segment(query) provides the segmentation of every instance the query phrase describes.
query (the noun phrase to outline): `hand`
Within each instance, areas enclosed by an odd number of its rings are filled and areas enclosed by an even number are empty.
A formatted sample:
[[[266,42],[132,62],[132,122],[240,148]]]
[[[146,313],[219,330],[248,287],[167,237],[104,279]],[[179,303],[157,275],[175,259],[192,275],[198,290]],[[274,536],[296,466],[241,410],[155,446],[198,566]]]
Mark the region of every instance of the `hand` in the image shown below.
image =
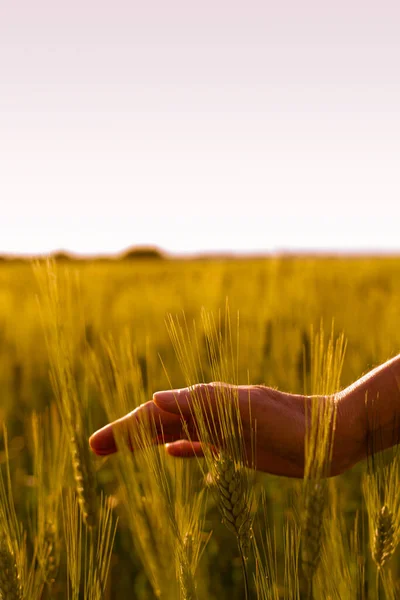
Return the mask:
[[[286,393],[264,386],[252,386],[238,386],[239,408],[243,426],[244,443],[247,456],[251,456],[252,427],[257,423],[256,450],[256,468],[261,471],[291,477],[304,477],[304,442],[306,429],[305,408],[311,397]],[[195,428],[190,407],[191,397],[188,388],[178,390],[158,392],[154,395],[153,400],[142,405],[129,414],[94,433],[90,439],[90,445],[94,452],[101,455],[107,455],[117,450],[114,434],[118,427],[125,424],[136,427],[146,418],[153,417],[157,427],[157,435],[154,440],[154,444],[167,443],[166,450],[170,455],[178,457],[191,457],[202,454],[202,444],[194,435]],[[331,475],[335,475],[352,466],[359,458],[353,443],[353,438],[346,425],[345,413],[343,407],[345,395],[338,402],[337,424],[331,470]],[[197,384],[196,391],[200,392],[205,400],[205,411],[215,411],[217,386],[228,385],[219,383]],[[182,419],[186,421],[192,441],[186,440]],[[334,396],[326,396],[321,401],[335,402]],[[250,418],[249,403],[252,409]]]

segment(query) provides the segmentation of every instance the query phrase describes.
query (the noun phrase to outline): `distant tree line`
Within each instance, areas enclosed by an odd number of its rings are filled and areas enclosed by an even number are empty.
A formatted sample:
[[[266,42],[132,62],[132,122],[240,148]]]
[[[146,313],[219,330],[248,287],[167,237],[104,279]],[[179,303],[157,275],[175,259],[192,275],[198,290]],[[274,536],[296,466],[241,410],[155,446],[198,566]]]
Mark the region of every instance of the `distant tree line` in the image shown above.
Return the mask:
[[[166,258],[166,255],[158,248],[148,246],[150,247],[131,247],[117,255],[80,256],[76,255],[64,250],[59,250],[48,255],[49,257],[57,262],[66,262],[78,260],[82,261],[87,260],[91,261],[98,260],[118,260],[122,261],[141,260],[161,260]],[[33,257],[27,257],[2,254],[0,257],[0,262],[10,261],[17,262],[29,260]],[[45,258],[44,254],[39,256],[35,258]]]

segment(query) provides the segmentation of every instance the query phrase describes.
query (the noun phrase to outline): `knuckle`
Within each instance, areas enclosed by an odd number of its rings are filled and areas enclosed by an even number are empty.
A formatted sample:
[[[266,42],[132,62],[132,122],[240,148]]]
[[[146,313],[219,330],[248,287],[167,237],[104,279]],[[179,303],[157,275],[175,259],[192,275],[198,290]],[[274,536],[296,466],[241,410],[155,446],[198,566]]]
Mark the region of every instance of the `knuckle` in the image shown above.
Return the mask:
[[[212,392],[212,388],[211,384],[203,383],[199,383],[194,386],[193,386],[195,390],[203,396],[206,397]]]

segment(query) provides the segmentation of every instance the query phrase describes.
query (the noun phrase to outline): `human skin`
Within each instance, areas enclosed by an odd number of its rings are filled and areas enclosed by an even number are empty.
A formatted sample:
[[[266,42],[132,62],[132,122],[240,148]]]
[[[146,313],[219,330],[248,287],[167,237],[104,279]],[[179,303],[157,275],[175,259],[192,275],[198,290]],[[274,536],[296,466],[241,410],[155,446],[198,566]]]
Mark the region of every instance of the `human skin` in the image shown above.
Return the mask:
[[[332,476],[342,473],[366,457],[371,450],[370,441],[375,438],[375,450],[383,450],[399,442],[400,402],[400,354],[366,374],[347,388],[333,395],[321,397],[318,401],[336,404],[336,418],[330,474]],[[284,392],[265,386],[234,386],[238,393],[238,402],[243,428],[243,438],[247,456],[251,456],[252,433],[256,420],[256,469],[271,474],[302,478],[304,474],[304,446],[306,431],[306,420],[310,414],[312,397]],[[187,388],[175,390],[157,392],[151,401],[145,403],[121,419],[107,425],[92,435],[90,439],[91,448],[96,454],[107,455],[117,451],[114,432],[121,426],[125,431],[131,427],[140,426],[141,421],[152,416],[157,426],[158,435],[154,440],[155,444],[165,443],[167,452],[173,456],[190,457],[203,454],[201,444],[194,435],[195,425],[191,407],[191,391]],[[205,411],[216,412],[216,388],[223,385],[228,391],[234,387],[223,383],[214,382],[207,384],[196,384],[196,392],[204,397]],[[191,441],[185,439],[183,419],[192,433]]]

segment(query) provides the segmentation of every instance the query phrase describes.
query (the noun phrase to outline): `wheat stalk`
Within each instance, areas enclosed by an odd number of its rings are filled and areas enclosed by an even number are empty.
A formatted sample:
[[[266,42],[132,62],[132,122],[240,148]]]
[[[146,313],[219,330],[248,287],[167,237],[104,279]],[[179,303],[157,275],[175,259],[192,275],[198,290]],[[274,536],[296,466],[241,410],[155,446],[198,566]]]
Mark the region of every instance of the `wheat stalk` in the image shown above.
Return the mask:
[[[62,502],[62,512],[64,532],[64,539],[66,548],[67,570],[68,577],[67,584],[67,596],[73,600],[78,600],[82,574],[83,519],[82,512],[80,511],[76,494],[73,490],[69,489],[66,497]]]
[[[177,472],[176,507],[175,513],[176,517],[176,558],[181,600],[197,600],[198,596],[197,589],[197,579],[196,574],[201,557],[213,532],[203,534],[207,500],[207,494],[205,490],[195,493],[193,474],[189,464],[179,463],[173,466],[178,466]],[[191,502],[187,502],[190,496]]]
[[[323,536],[323,521],[328,489],[326,481],[329,471],[332,456],[337,404],[334,400],[334,394],[340,389],[340,379],[346,346],[343,334],[335,340],[333,323],[327,346],[325,346],[323,326],[321,321],[320,330],[315,336],[311,327],[311,367],[309,387],[311,392],[310,404],[311,411],[306,400],[305,466],[304,471],[303,502],[302,535],[302,561],[303,571],[308,582],[308,595],[311,599],[313,595],[313,580],[321,559]],[[305,380],[304,387],[306,393],[308,385]]]
[[[4,444],[5,448],[6,478],[3,477],[3,470],[0,468],[0,592],[5,599],[34,600],[40,600],[44,586],[43,572],[41,568],[37,569],[35,556],[28,562],[28,554],[26,534],[18,520],[13,497],[9,459],[7,430],[4,425],[3,432]]]
[[[376,416],[374,411],[370,409],[368,418],[371,435],[368,440],[368,468],[363,480],[363,490],[368,516],[371,554],[377,568],[376,575],[376,589],[377,597],[380,597],[381,581],[387,593],[391,587],[390,583],[392,575],[386,568],[396,549],[400,538],[400,499],[398,491],[400,486],[400,454],[398,444],[385,452],[376,452],[376,448],[381,447],[377,438],[381,433],[379,423],[375,422]],[[369,403],[374,404],[375,398],[370,399],[366,396],[365,400],[367,409]],[[394,433],[396,432],[398,424],[394,423]]]
[[[34,466],[33,471],[37,497],[36,508],[32,518],[33,526],[32,537],[34,541],[36,559],[43,573],[43,577],[49,589],[54,583],[57,575],[60,560],[59,511],[62,491],[65,481],[65,470],[68,458],[68,450],[64,433],[56,405],[54,403],[42,414],[33,413],[31,419],[31,435],[33,446],[33,454]]]
[[[122,505],[125,509],[134,544],[142,561],[146,573],[157,597],[176,599],[180,592],[182,599],[197,600],[195,574],[202,552],[208,540],[204,540],[202,529],[204,521],[203,514],[207,495],[198,491],[193,467],[183,461],[177,461],[167,455],[154,441],[162,434],[159,423],[144,413],[138,423],[134,419],[121,423],[113,428],[115,442],[119,451],[113,463],[120,486],[119,493]],[[133,347],[128,331],[118,342],[110,338],[102,344],[105,354],[105,361],[98,355],[91,354],[93,376],[109,419],[113,422],[147,400],[141,377],[136,351]],[[175,573],[171,568],[171,559],[175,559]]]
[[[252,539],[255,561],[255,572],[253,575],[257,596],[257,600],[279,600],[278,569],[276,547],[276,533],[274,528],[272,537],[267,511],[267,501],[265,487],[261,492],[261,515],[258,513],[256,517],[258,526],[257,529],[259,535],[254,535]],[[287,553],[285,552],[285,560]]]
[[[184,537],[181,544],[182,550],[179,560],[179,576],[181,595],[182,600],[197,600],[197,595],[196,584],[193,571],[194,545],[195,541],[192,534],[187,533]]]
[[[120,502],[126,512],[126,516],[133,543],[156,597],[169,598],[177,595],[176,584],[174,580],[175,573],[171,571],[171,559],[174,555],[175,541],[166,507],[170,489],[166,495],[160,493],[160,481],[154,471],[163,459],[158,448],[154,448],[154,423],[145,418],[139,430],[126,424],[122,427],[114,427],[115,443],[119,450],[113,461],[119,487],[118,494]],[[105,355],[90,353],[92,374],[109,421],[113,422],[146,401],[134,350],[131,343],[128,331],[118,342],[110,337],[100,345]],[[133,445],[142,452],[131,453],[129,445]]]
[[[33,599],[37,597],[32,585],[32,568],[28,570],[26,551],[26,540],[17,517],[12,490],[8,448],[8,438],[7,429],[3,425],[3,431],[6,465],[5,473],[6,477],[3,477],[3,471],[0,467],[0,591],[4,600],[25,600],[31,592]]]
[[[67,595],[73,600],[77,600],[81,597],[80,593],[82,586],[84,591],[83,600],[100,600],[104,597],[117,524],[112,517],[112,505],[107,497],[102,497],[100,502],[98,526],[96,529],[88,529],[84,522],[83,516],[75,490],[70,489],[62,505],[64,536],[66,546],[68,581]]]
[[[309,480],[305,486],[304,513],[303,517],[302,536],[303,547],[302,558],[302,567],[306,577],[310,581],[313,577],[319,565],[322,547],[323,533],[323,517],[326,503],[327,489],[326,481],[322,480],[317,481]]]
[[[90,530],[88,540],[86,540],[86,562],[88,565],[86,576],[85,595],[84,600],[101,600],[104,598],[117,526],[117,522],[112,518],[112,504],[108,497],[102,497],[100,503],[98,531]]]
[[[330,504],[327,517],[324,521],[324,532],[322,546],[321,567],[316,574],[314,591],[317,598],[331,598],[339,600],[344,599],[362,598],[362,588],[364,581],[363,565],[358,533],[359,527],[359,520],[356,516],[353,527],[348,536],[348,520],[341,513],[340,509],[339,496],[335,480],[328,481],[324,480],[330,487]]]
[[[183,327],[178,319],[174,319],[170,314],[166,322],[168,332],[184,377],[190,393],[190,408],[194,425],[196,438],[203,442],[205,462],[212,480],[217,503],[225,524],[236,537],[239,551],[241,557],[245,582],[245,594],[248,599],[249,587],[247,568],[247,560],[251,543],[254,501],[253,477],[246,468],[249,464],[255,468],[254,444],[252,448],[253,455],[248,458],[244,444],[243,426],[239,408],[238,377],[238,330],[236,341],[236,356],[234,352],[234,346],[228,305],[226,305],[225,319],[222,324],[220,315],[217,323],[212,314],[203,309],[201,315],[209,362],[213,380],[227,383],[213,386],[213,403],[211,400],[209,387],[195,384],[204,379],[200,355],[196,325],[190,332],[183,314]],[[193,438],[184,419],[182,425],[188,440]],[[205,476],[204,467],[200,462],[200,466]]]
[[[72,460],[75,481],[79,504],[81,509],[85,524],[90,528],[96,527],[98,521],[98,508],[96,492],[96,484],[89,454],[88,444],[78,436],[73,435],[70,440]]]
[[[65,431],[70,441],[71,460],[79,502],[85,524],[90,528],[97,526],[99,510],[96,493],[96,479],[88,444],[89,433],[85,426],[85,410],[87,391],[87,378],[84,379],[84,399],[79,396],[74,366],[76,339],[79,333],[79,324],[84,330],[84,322],[81,312],[79,282],[77,278],[73,279],[69,272],[65,271],[62,280],[53,263],[48,262],[45,269],[36,265],[36,273],[41,292],[40,305],[50,365],[50,379]],[[87,365],[83,361],[82,368]],[[76,319],[75,313],[81,318]]]
[[[284,530],[284,543],[285,561],[284,584],[284,600],[300,600],[300,591],[298,571],[299,564],[300,536],[300,529],[295,522],[287,520]]]

